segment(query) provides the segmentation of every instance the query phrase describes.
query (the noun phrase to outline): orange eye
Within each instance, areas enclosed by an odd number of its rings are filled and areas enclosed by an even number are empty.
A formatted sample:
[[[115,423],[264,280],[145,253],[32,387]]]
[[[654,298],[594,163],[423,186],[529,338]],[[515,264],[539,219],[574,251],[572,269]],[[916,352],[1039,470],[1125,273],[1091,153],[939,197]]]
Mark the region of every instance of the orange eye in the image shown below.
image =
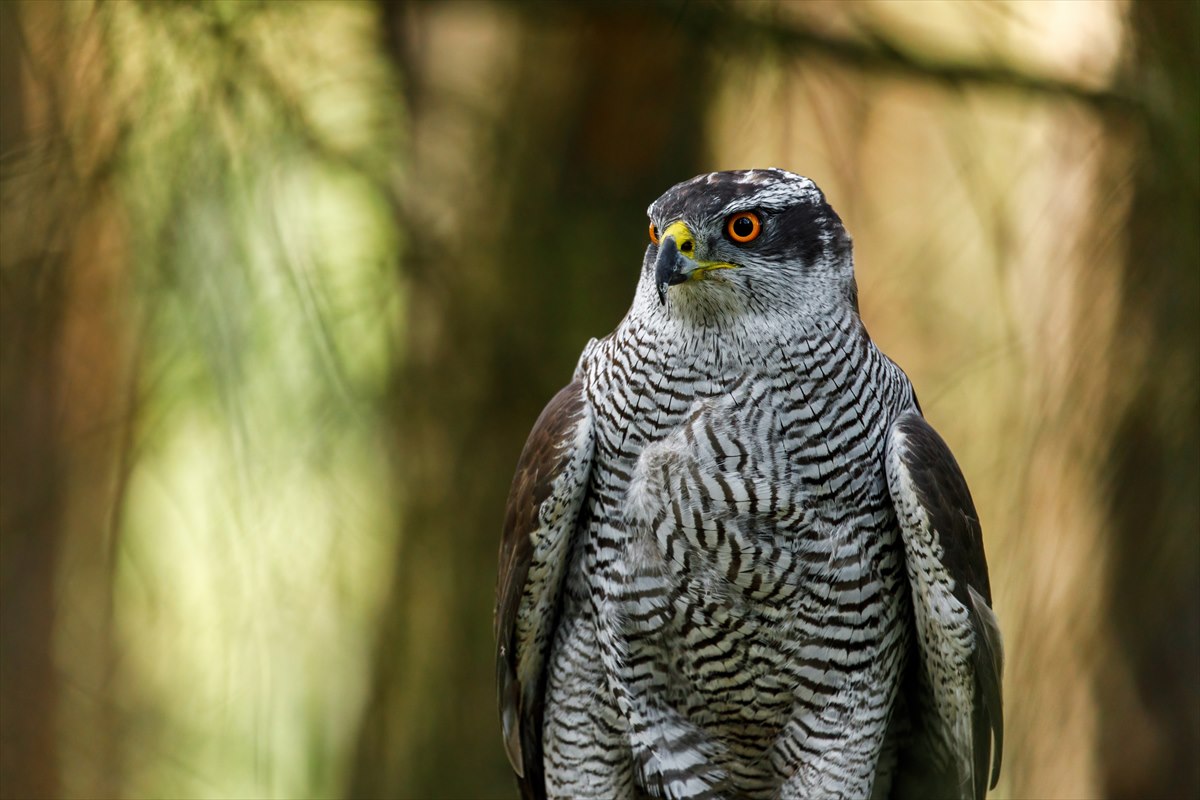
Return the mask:
[[[727,223],[727,233],[734,242],[741,243],[747,243],[757,238],[761,232],[761,223],[758,215],[752,212],[741,212],[730,217]]]
[[[659,243],[659,238],[656,226],[651,222],[649,226],[649,237],[653,244],[658,245]]]

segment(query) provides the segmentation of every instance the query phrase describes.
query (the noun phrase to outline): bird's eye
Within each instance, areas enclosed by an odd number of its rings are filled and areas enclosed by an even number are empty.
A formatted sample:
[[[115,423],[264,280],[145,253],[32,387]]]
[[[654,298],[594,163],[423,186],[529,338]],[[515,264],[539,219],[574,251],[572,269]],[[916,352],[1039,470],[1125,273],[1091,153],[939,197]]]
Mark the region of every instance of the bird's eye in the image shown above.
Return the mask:
[[[727,232],[730,238],[735,242],[743,244],[754,240],[761,234],[761,222],[757,214],[750,212],[740,212],[730,217],[727,223]]]
[[[657,229],[654,223],[652,221],[649,226],[649,237],[653,244],[658,245],[659,243],[659,237]]]

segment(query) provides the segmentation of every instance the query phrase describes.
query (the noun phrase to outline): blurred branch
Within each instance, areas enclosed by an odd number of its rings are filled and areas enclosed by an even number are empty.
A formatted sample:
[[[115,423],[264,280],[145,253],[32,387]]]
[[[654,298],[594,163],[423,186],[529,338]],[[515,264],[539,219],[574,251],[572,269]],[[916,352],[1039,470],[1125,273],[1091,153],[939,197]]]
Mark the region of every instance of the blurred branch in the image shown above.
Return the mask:
[[[399,197],[388,175],[380,175],[378,166],[363,158],[359,153],[336,146],[321,136],[305,110],[302,102],[266,62],[255,48],[249,46],[235,35],[232,27],[213,16],[214,34],[223,38],[229,44],[228,55],[247,69],[236,71],[240,79],[249,77],[255,80],[265,95],[274,105],[289,127],[314,154],[326,161],[340,166],[361,176],[386,199],[394,214],[399,214]]]
[[[339,166],[362,177],[385,199],[395,214],[399,212],[399,197],[389,175],[380,173],[379,165],[355,150],[340,147],[323,137],[305,109],[303,101],[266,61],[265,55],[240,33],[239,25],[227,19],[209,5],[173,6],[170,13],[193,13],[202,18],[206,31],[215,43],[219,44],[222,56],[231,66],[222,74],[230,90],[245,94],[254,89],[260,90],[263,98],[271,104],[287,127],[314,156],[328,163]],[[242,6],[239,10],[248,15],[273,10],[270,6],[255,7]],[[161,13],[159,4],[143,2],[142,7],[147,13]],[[165,32],[176,36],[177,30],[169,25],[162,25]],[[179,47],[184,50],[188,43],[180,40]]]
[[[677,0],[659,0],[654,4],[664,19],[707,41],[719,40],[723,44],[748,52],[769,49],[793,58],[824,57],[846,66],[891,77],[908,77],[953,87],[972,86],[1021,92],[1051,98],[1076,100],[1104,113],[1136,112],[1144,105],[1137,93],[1122,87],[1094,88],[1024,71],[1003,63],[974,63],[946,60],[911,49],[878,30],[863,28],[861,40],[830,35],[813,29],[796,27],[765,18],[755,18],[738,11],[736,4],[719,2],[681,2]],[[525,7],[527,12],[546,10],[540,2]]]

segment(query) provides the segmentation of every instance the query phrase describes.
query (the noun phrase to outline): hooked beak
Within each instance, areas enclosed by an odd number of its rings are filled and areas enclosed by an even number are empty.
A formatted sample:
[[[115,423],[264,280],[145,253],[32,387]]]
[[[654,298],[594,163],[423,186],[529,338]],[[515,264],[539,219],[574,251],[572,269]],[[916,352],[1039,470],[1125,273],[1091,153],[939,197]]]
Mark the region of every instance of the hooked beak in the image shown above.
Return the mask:
[[[694,280],[705,280],[713,270],[736,269],[741,265],[728,262],[708,261],[698,259],[697,243],[691,231],[683,221],[675,221],[666,228],[661,238],[655,265],[655,274],[656,286],[661,304],[665,305],[668,287]]]
[[[660,245],[655,267],[656,284],[661,304],[665,305],[666,293],[669,286],[680,284],[688,280],[690,270],[688,260],[679,252],[674,236],[665,236]]]

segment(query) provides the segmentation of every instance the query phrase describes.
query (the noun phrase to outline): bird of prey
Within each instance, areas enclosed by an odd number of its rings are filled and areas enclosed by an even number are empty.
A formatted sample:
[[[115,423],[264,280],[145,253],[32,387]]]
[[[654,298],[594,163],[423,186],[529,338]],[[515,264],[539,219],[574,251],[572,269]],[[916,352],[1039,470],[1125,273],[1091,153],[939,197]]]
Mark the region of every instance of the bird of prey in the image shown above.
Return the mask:
[[[649,207],[649,240],[631,309],[612,334],[585,347],[571,382],[549,402],[527,439],[509,495],[501,547],[495,623],[498,691],[505,748],[525,798],[981,798],[998,777],[1002,749],[1001,636],[993,611],[980,525],[964,476],[944,441],[923,417],[907,375],[872,343],[859,316],[850,237],[815,183],[780,169],[703,174],[671,188]]]

